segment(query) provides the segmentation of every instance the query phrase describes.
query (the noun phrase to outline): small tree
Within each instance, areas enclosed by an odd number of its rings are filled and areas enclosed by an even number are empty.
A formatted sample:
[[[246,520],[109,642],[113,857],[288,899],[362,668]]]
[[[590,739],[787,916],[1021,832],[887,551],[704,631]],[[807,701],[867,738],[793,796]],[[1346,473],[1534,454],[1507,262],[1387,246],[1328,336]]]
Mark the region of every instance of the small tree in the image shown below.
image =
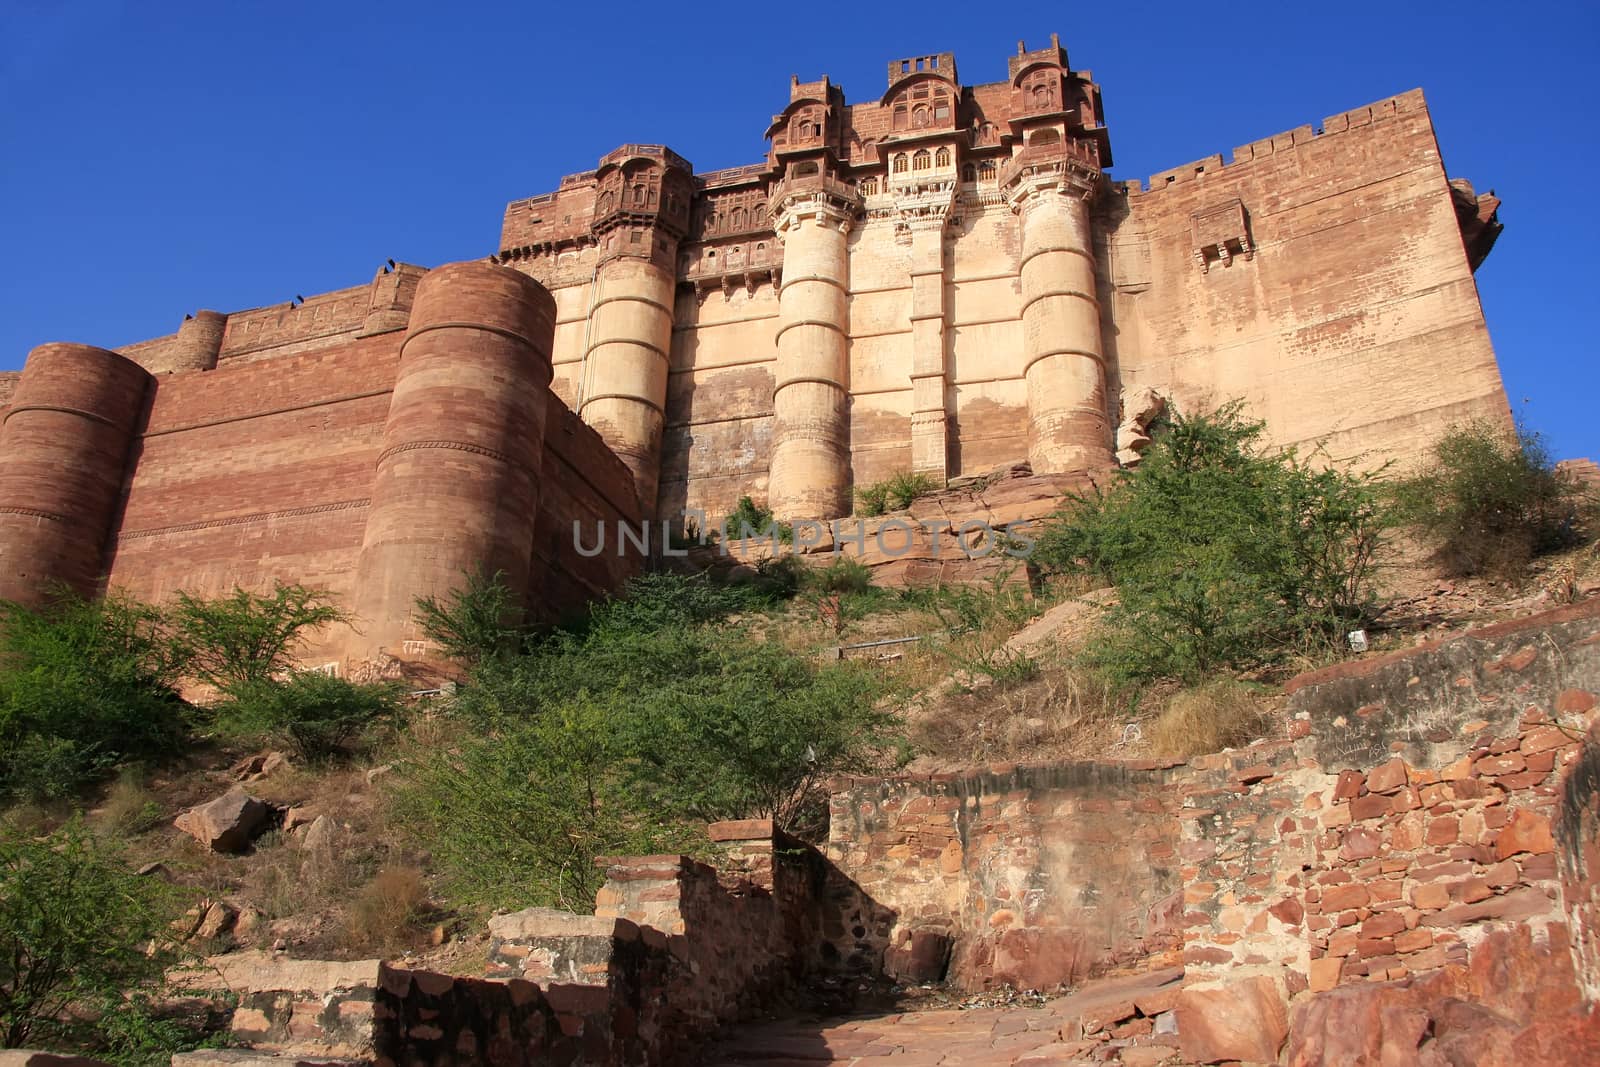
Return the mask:
[[[525,632],[519,622],[521,607],[505,580],[503,570],[488,574],[480,569],[464,573],[462,583],[442,598],[431,595],[417,599],[416,606],[422,631],[435,643],[446,657],[469,668],[488,657],[514,650]]]
[[[134,876],[76,820],[45,838],[35,839],[12,826],[0,824],[0,1044],[12,1048],[24,1046],[30,1038],[59,1024],[66,1008],[76,1004],[97,1004],[118,1000],[123,992],[159,977],[172,958],[165,949],[171,910],[163,882]]]
[[[176,641],[194,676],[227,692],[268,682],[291,665],[294,653],[312,632],[326,625],[349,621],[349,614],[334,606],[328,593],[298,585],[277,583],[270,595],[262,596],[237,587],[231,596],[205,600],[180,591],[169,613]]]
[[[1451,428],[1435,443],[1428,461],[1415,473],[1394,483],[1402,519],[1436,540],[1438,560],[1448,572],[1462,576],[1489,572],[1510,575],[1521,572],[1534,556],[1578,544],[1595,508],[1576,481],[1555,468],[1539,434],[1481,421]]]

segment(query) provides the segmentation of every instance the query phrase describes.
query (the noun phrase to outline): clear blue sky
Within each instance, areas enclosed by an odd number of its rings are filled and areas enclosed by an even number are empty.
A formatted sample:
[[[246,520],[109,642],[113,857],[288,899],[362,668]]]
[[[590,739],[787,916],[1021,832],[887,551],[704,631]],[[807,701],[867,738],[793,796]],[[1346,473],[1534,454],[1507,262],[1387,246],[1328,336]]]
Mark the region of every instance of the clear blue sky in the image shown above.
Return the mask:
[[[1600,7],[1591,3],[1180,3],[1017,5],[890,3],[704,5],[390,2],[385,4],[0,0],[0,368],[18,368],[33,345],[59,339],[115,346],[174,331],[185,313],[203,307],[232,311],[364,282],[386,257],[430,265],[494,252],[504,202],[544,190],[624,141],[665,142],[703,170],[759,160],[765,124],[786,103],[788,75],[830,75],[854,100],[880,95],[889,58],[953,50],[965,83],[1001,80],[1018,38],[1038,48],[1057,30],[1077,69],[1090,68],[1103,86],[1119,179],[1147,175],[1414,87],[1425,88],[1449,171],[1503,197],[1506,231],[1477,279],[1512,404],[1560,456],[1599,456],[1593,312],[1600,302],[1596,51],[1600,46]]]

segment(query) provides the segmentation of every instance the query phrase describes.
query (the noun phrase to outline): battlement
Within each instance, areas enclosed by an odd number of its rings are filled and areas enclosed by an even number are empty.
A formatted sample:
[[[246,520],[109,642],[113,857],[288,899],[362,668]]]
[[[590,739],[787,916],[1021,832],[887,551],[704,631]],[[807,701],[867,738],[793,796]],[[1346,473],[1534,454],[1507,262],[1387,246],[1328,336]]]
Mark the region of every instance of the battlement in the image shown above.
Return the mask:
[[[888,88],[892,88],[900,81],[918,74],[932,73],[940,75],[955,83],[959,82],[954,54],[950,52],[942,52],[936,54],[892,60],[888,65]]]
[[[402,263],[380,267],[370,283],[227,313],[200,311],[197,316],[216,324],[207,342],[189,333],[197,317],[189,314],[179,332],[121,346],[114,351],[155,373],[209,369],[220,362],[310,350],[349,339],[404,328],[417,282],[428,268]],[[197,351],[196,343],[208,345],[208,351]]]
[[[1019,73],[1028,68],[1041,63],[1060,66],[1064,70],[1069,69],[1068,57],[1065,49],[1060,46],[1058,34],[1052,32],[1049,46],[1043,49],[1027,50],[1024,41],[1018,41],[1017,54],[1008,59],[1008,79],[1014,81]]]
[[[1219,153],[1157,173],[1144,184],[1136,179],[1120,183],[1121,188],[1131,195],[1148,194],[1192,181],[1201,176],[1291,151],[1321,139],[1388,120],[1396,116],[1427,111],[1423,91],[1419,88],[1323,119],[1320,127],[1305,125],[1235,148],[1227,161]]]

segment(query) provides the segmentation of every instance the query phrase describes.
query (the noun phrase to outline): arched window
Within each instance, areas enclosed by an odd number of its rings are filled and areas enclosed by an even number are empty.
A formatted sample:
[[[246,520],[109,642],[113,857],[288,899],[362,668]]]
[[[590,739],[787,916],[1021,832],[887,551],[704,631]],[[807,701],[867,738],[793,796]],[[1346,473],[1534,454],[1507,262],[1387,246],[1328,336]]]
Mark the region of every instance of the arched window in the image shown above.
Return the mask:
[[[951,164],[951,154],[948,148],[941,147],[937,152],[935,158],[935,166],[939,168],[948,168]]]
[[[1041,82],[1034,85],[1032,89],[1032,103],[1035,108],[1042,108],[1048,106],[1051,101],[1050,89],[1046,83]]]
[[[904,173],[907,169],[907,156],[903,152],[894,156],[892,167],[893,173]]]
[[[766,205],[762,202],[757,202],[752,211],[753,222],[758,224],[766,217]]]
[[[633,201],[635,205],[643,205],[646,201],[646,196],[645,187],[641,184],[637,184],[633,186]]]
[[[602,193],[599,199],[597,207],[597,213],[603,215],[609,213],[612,209],[614,202],[614,194],[609,190]]]
[[[913,110],[912,117],[912,124],[913,128],[924,128],[929,125],[931,113],[928,107],[924,105],[919,105]]]
[[[898,130],[903,130],[907,128],[907,109],[903,104],[895,108],[893,114],[893,129]]]
[[[931,164],[931,156],[929,152],[925,150],[918,150],[914,155],[912,159],[912,169],[918,171],[929,169]]]
[[[797,177],[815,176],[819,170],[818,165],[814,162],[804,162],[795,166],[794,173]]]
[[[992,180],[996,172],[996,164],[991,160],[985,160],[980,163],[979,172],[982,179],[987,180]]]
[[[976,167],[970,163],[963,166],[963,182],[972,183],[977,180],[977,172]]]
[[[715,232],[718,227],[720,222],[720,218],[717,212],[711,211],[706,216],[704,227],[706,232]]]
[[[1033,133],[1028,139],[1029,146],[1040,146],[1060,143],[1061,137],[1058,130],[1046,129]]]
[[[877,194],[877,182],[876,178],[866,178],[859,183],[859,192],[864,196],[872,196]]]
[[[740,207],[735,209],[732,214],[731,222],[734,230],[742,230],[746,227],[747,221],[746,213],[744,208]]]

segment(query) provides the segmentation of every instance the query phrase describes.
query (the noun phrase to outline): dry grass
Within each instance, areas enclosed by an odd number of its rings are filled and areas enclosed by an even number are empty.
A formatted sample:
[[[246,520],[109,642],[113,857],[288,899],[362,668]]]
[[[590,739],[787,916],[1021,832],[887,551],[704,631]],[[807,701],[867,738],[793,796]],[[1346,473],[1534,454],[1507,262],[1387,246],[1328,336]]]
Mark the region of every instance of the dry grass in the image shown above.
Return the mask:
[[[1129,716],[1126,702],[1105,678],[1092,671],[1061,667],[1040,667],[1032,680],[949,690],[913,716],[909,728],[913,742],[926,756],[944,765],[1104,755],[1121,741],[1122,718]]]
[[[147,832],[163,822],[165,817],[164,809],[156,794],[147,787],[143,774],[137,768],[125,768],[108,789],[103,802],[93,813],[95,824],[102,833],[123,838]]]
[[[1240,747],[1266,734],[1272,728],[1272,720],[1261,704],[1246,686],[1231,679],[1222,679],[1191,689],[1181,690],[1172,696],[1165,709],[1148,727],[1147,734],[1152,750],[1161,755],[1184,759],[1233,747]]]
[[[413,866],[382,867],[356,894],[345,916],[344,936],[348,947],[368,949],[378,948],[391,952],[414,945],[418,939],[420,922],[429,912],[429,895],[423,872]]]

